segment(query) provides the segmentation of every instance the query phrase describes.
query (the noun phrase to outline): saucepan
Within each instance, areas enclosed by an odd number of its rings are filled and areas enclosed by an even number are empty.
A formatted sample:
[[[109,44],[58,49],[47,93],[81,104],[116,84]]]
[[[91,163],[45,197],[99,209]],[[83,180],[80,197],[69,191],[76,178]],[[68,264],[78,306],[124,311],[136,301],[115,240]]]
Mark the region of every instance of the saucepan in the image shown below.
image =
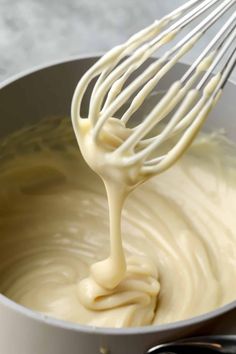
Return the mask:
[[[151,347],[160,343],[195,335],[222,334],[236,333],[236,300],[216,310],[191,319],[163,325],[119,329],[99,328],[71,323],[55,319],[28,309],[14,302],[0,294],[0,354],[97,354],[101,353],[120,354],[143,354]],[[35,123],[46,117],[65,116],[70,116],[70,107],[72,95],[77,82],[85,71],[96,61],[96,57],[74,59],[52,64],[17,76],[3,83],[0,88],[0,138],[29,124]],[[212,113],[204,127],[206,131],[224,128],[230,139],[236,142],[236,83],[228,82],[221,100]],[[186,65],[179,63],[163,82],[160,88],[164,90],[186,70]],[[231,286],[236,286],[233,278]],[[86,111],[86,98],[83,103]]]

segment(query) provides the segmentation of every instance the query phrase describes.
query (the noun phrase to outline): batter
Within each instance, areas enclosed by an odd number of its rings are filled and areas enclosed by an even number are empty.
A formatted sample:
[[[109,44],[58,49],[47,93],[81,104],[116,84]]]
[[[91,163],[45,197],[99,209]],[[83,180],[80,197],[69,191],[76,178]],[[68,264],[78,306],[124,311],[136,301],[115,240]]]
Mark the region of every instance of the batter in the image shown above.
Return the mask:
[[[144,309],[142,324],[147,324],[146,317],[153,318],[160,289],[158,270],[147,252],[143,257],[133,256],[131,260],[127,259],[124,251],[121,228],[121,217],[123,206],[130,192],[153,176],[159,174],[177,162],[179,158],[186,150],[193,140],[221,93],[221,74],[213,76],[205,86],[200,98],[200,90],[194,88],[190,89],[198,77],[210,67],[215,53],[211,53],[198,63],[195,71],[185,85],[179,80],[175,81],[161,99],[157,99],[151,111],[140,120],[140,114],[134,118],[134,128],[126,124],[156,86],[159,81],[196,42],[201,34],[195,36],[187,41],[171,60],[160,68],[162,59],[157,60],[145,70],[124,89],[124,84],[131,73],[135,71],[153,50],[153,45],[143,45],[126,60],[122,61],[122,56],[127,48],[132,49],[143,43],[144,37],[149,36],[160,29],[161,24],[155,23],[148,28],[132,37],[123,45],[115,47],[95,63],[81,78],[75,90],[71,108],[73,128],[84,159],[88,164],[102,179],[106,190],[109,208],[110,248],[108,257],[102,261],[96,262],[90,267],[89,276],[80,282],[78,288],[78,296],[80,301],[87,309],[100,310],[104,298],[114,293],[112,304],[114,308],[123,305],[131,305],[138,302],[139,308]],[[184,138],[178,142],[178,135],[170,138],[165,152],[161,154],[159,145],[155,152],[154,140],[163,142],[173,128],[177,128],[178,123],[182,125],[186,124]],[[98,76],[97,80],[92,90],[86,118],[81,116],[81,106],[86,90],[93,79]],[[168,113],[172,113],[170,124],[162,122],[163,130],[158,125]],[[120,119],[115,118],[117,112],[124,104],[128,105]],[[176,35],[175,30],[163,38],[164,43],[169,42]],[[152,133],[152,143],[143,147],[144,140],[148,138]],[[149,163],[162,155],[166,156],[161,161],[153,165]],[[173,107],[186,96],[182,104],[173,114]],[[138,92],[129,104],[128,100],[136,90]],[[154,77],[149,76],[151,71],[155,71]],[[172,223],[172,218],[169,214],[169,223]],[[154,133],[158,129],[159,134]],[[125,295],[123,287],[125,283]],[[133,306],[134,311],[138,310]]]
[[[122,327],[174,322],[207,312],[236,299],[236,169],[235,148],[219,134],[205,135],[198,138],[186,155],[169,170],[140,186],[131,193],[124,206],[122,217],[122,232],[124,256],[119,258],[120,268],[116,264],[98,263],[106,271],[102,271],[95,264],[106,259],[111,262],[112,248],[109,244],[109,226],[107,201],[103,185],[100,180],[83,161],[75,143],[69,120],[51,120],[11,136],[1,145],[0,194],[0,291],[9,298],[27,307],[60,319],[97,326]],[[134,184],[129,184],[127,194]]]

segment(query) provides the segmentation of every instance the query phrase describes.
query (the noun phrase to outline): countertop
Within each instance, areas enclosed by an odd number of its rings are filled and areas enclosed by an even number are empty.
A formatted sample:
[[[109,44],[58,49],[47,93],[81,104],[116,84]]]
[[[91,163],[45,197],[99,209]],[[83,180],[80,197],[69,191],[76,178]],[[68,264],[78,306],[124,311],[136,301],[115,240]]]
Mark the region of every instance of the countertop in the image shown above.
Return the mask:
[[[115,45],[125,41],[129,36],[175,8],[186,0],[147,0],[64,0],[0,0],[0,82],[14,74],[37,65],[81,54],[103,52]],[[184,61],[191,62],[195,56],[204,46],[207,40],[201,46],[195,49]],[[232,76],[236,81],[236,70]],[[217,28],[221,27],[221,22]]]

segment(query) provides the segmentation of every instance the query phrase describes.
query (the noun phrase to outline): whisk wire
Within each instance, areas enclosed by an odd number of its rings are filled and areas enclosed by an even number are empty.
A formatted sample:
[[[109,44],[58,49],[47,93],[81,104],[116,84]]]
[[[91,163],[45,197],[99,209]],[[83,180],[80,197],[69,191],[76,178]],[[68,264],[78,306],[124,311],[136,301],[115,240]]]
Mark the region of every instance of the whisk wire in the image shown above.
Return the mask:
[[[128,107],[120,118],[121,124],[125,127],[147,98],[156,88],[159,82],[172,68],[226,12],[236,4],[236,0],[191,0],[145,29],[132,36],[127,42],[114,48],[103,57],[86,73],[77,86],[72,103],[72,119],[74,127],[78,126],[78,120],[83,119],[80,115],[82,99],[88,86],[93,79],[97,79],[92,91],[88,116],[92,129],[92,136],[96,144],[100,144],[100,134],[105,124],[109,118],[115,116],[119,109],[128,103]],[[236,51],[235,47],[236,31],[236,14],[235,10],[232,14],[189,68],[167,91],[142,122],[138,122],[129,132],[126,138],[111,154],[115,154],[120,164],[132,164],[138,161],[142,162],[141,172],[151,174],[158,173],[169,167],[177,157],[181,155],[192,141],[209,113],[216,103],[236,63]],[[146,61],[158,50],[168,42],[172,42],[182,29],[210,11],[199,23],[160,57],[150,63]],[[153,154],[164,143],[169,140],[171,144],[168,152],[154,158]],[[170,117],[163,129],[154,136],[149,136],[155,126],[167,117]],[[174,136],[179,136],[178,141],[172,140]],[[218,68],[218,74],[213,73]]]
[[[151,80],[146,84],[150,87],[149,91],[146,86],[138,95],[136,102],[132,102],[130,108],[125,114],[122,118],[123,122],[127,123],[131,115],[131,114],[135,112],[133,108],[135,106],[137,110],[144,100],[149,94],[153,87],[154,87],[155,79],[150,80],[150,74],[151,67],[148,69],[133,82],[133,85],[130,85],[122,91],[122,92],[113,102],[108,108],[106,112],[102,112],[100,116],[97,124],[94,131],[94,139],[98,139],[98,136],[106,120],[115,113],[116,110],[121,107],[122,104],[129,99],[134,92],[144,83],[144,77],[146,81]],[[186,36],[175,46],[170,51],[166,52],[162,58],[156,62],[157,72],[161,64],[167,60],[170,55],[180,48],[180,55],[178,53],[176,58],[177,60],[187,52],[187,50],[183,50],[183,46],[187,43],[189,43],[189,47],[188,50],[190,50],[192,46],[191,43],[195,44],[200,37],[204,31],[210,27],[218,18],[232,6],[235,1],[233,0],[226,0],[216,9],[203,21],[192,31]],[[159,80],[160,73],[159,71],[156,77],[156,85]],[[137,64],[138,68],[145,60],[146,58]],[[212,2],[206,2],[209,7],[215,0]],[[129,70],[126,75],[129,76],[130,72]],[[169,30],[171,34],[172,32],[171,27]],[[193,39],[195,34],[195,41],[191,39]],[[142,95],[143,99],[139,100]],[[205,9],[206,5],[202,8]],[[145,90],[145,95],[143,94]],[[136,103],[139,101],[139,104]],[[98,115],[98,112],[95,114]]]
[[[220,30],[213,39],[207,46],[199,56],[190,67],[184,75],[181,80],[181,82],[185,82],[192,74],[201,62],[209,53],[212,50],[219,40],[221,40],[220,46],[221,45],[222,45],[227,37],[228,33],[228,31],[233,23],[234,25],[235,23],[236,17],[236,13],[233,13],[233,14],[229,19],[222,27]]]
[[[221,49],[219,50],[217,55],[211,65],[208,69],[203,77],[199,83],[197,87],[198,90],[201,90],[205,85],[207,81],[216,67],[217,65],[221,60],[223,56],[224,56],[228,49],[235,40],[236,38],[236,24],[228,37],[224,42],[222,46],[220,46]]]

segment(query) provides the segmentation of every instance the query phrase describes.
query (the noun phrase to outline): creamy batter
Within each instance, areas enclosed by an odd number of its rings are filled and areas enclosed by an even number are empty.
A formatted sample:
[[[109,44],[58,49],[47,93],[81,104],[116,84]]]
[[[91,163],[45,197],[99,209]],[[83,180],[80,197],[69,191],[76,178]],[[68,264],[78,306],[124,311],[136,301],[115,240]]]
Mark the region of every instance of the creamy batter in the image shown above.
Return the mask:
[[[161,21],[140,32],[123,44],[114,48],[97,61],[83,76],[76,87],[71,108],[73,128],[84,159],[88,164],[102,179],[106,190],[109,209],[110,244],[109,254],[107,258],[93,264],[90,268],[89,276],[80,282],[78,288],[79,301],[89,310],[100,310],[100,300],[115,292],[113,307],[132,304],[138,299],[139,305],[144,311],[142,324],[147,324],[146,317],[153,318],[158,296],[160,291],[160,284],[158,271],[148,253],[142,257],[133,256],[130,265],[124,251],[121,228],[121,217],[123,206],[130,192],[153,176],[159,174],[172,166],[188,148],[219,97],[221,92],[221,74],[213,76],[205,86],[202,95],[198,88],[191,88],[195,82],[211,65],[215,54],[214,50],[197,63],[194,71],[186,82],[179,80],[173,83],[161,99],[157,100],[149,113],[140,120],[140,114],[131,127],[127,124],[134,114],[142,105],[159,81],[196,42],[200,37],[202,32],[187,40],[177,53],[174,46],[167,56],[156,60],[127,85],[126,79],[153,53],[154,47],[170,42],[178,31],[173,31],[159,39],[144,44],[146,40],[158,32],[162,26]],[[97,77],[90,97],[87,118],[81,118],[81,104],[88,86]],[[117,112],[124,104],[128,106],[121,117],[117,120]],[[169,121],[162,123],[162,130],[158,125],[169,113],[173,114]],[[127,49],[131,55],[126,60],[122,60]],[[172,59],[168,60],[168,56],[173,49],[175,53]],[[123,285],[129,288],[129,293],[123,293]],[[145,294],[145,299],[141,298],[140,303],[140,291]],[[180,103],[179,107],[173,112],[174,107]],[[172,217],[169,215],[169,222],[172,223]],[[163,141],[166,148],[163,153]],[[178,141],[177,132],[181,133]],[[138,49],[132,53],[133,48]]]
[[[69,120],[52,120],[8,138],[1,146],[0,193],[0,291],[18,303],[57,318],[91,325],[117,327],[142,325],[173,322],[207,312],[235,299],[236,295],[236,151],[234,147],[218,134],[199,137],[185,156],[169,170],[140,186],[131,193],[124,206],[122,217],[122,235],[125,259],[121,257],[121,269],[108,265],[105,272],[97,272],[96,262],[111,258],[112,250],[109,245],[109,226],[107,201],[103,185],[100,180],[83,161],[74,140]]]

